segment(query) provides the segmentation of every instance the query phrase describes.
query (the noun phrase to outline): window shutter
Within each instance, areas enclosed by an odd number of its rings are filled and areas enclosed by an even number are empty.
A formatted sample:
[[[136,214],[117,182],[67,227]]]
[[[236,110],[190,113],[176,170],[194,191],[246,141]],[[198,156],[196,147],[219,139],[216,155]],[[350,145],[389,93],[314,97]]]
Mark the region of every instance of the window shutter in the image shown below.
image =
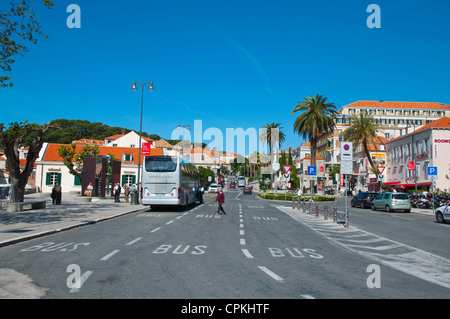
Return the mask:
[[[75,175],[74,178],[74,186],[80,186],[81,184],[81,182],[79,176]]]
[[[57,182],[60,186],[61,184],[61,176],[62,174],[61,173],[57,173]]]
[[[47,173],[46,174],[46,185],[51,185],[51,173],[49,172]]]
[[[122,180],[121,178],[122,182],[121,185],[124,186],[122,185],[126,184],[126,175],[122,175]]]

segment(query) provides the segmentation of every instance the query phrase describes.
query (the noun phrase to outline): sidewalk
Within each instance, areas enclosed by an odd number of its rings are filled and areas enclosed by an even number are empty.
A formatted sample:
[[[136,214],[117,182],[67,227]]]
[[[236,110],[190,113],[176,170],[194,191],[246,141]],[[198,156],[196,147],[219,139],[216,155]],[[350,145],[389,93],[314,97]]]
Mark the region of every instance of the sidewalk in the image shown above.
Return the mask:
[[[50,197],[39,194],[31,194],[25,196],[25,201],[30,201],[34,199],[46,200],[46,209],[29,210],[13,213],[9,213],[4,210],[0,210],[0,247],[23,241],[82,226],[87,225],[137,211],[150,209],[149,207],[141,205],[131,205],[121,198],[121,203],[115,203],[113,198],[101,199],[93,198],[91,202],[84,202],[77,200],[81,197],[77,194],[63,193],[61,205],[53,205]]]

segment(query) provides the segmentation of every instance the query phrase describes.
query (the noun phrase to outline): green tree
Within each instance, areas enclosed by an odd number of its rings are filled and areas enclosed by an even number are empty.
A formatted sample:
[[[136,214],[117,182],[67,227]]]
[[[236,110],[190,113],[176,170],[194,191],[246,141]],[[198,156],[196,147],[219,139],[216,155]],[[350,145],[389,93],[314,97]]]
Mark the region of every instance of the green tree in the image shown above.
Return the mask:
[[[63,158],[63,162],[69,170],[69,173],[75,176],[78,176],[81,183],[82,179],[82,171],[83,157],[87,155],[92,156],[96,156],[99,152],[99,146],[97,145],[92,146],[88,145],[84,146],[82,150],[76,153],[76,144],[74,143],[70,145],[62,145],[58,148],[58,152],[59,156]]]
[[[27,41],[36,44],[38,40],[38,36],[42,36],[41,26],[36,17],[31,4],[32,0],[22,0],[20,1],[16,1],[16,3],[10,2],[10,9],[5,11],[0,11],[0,40],[1,44],[0,59],[0,68],[5,72],[12,72],[12,65],[15,61],[14,56],[19,55],[24,56],[24,52],[28,52]],[[12,87],[11,77],[7,76],[0,76],[0,87]],[[44,6],[50,9],[54,4],[48,0],[41,0]]]
[[[375,125],[375,121],[372,115],[365,112],[352,116],[350,126],[343,133],[343,139],[346,141],[353,142],[355,148],[357,148],[361,143],[362,149],[370,164],[372,172],[377,176],[379,175],[379,171],[375,166],[373,162],[369,151],[368,146],[372,143],[377,147],[381,141],[377,140],[378,136],[378,132],[379,128]]]
[[[327,103],[327,98],[317,94],[316,97],[310,97],[304,98],[304,101],[299,102],[294,108],[291,113],[292,115],[298,112],[300,113],[295,120],[294,125],[294,131],[303,136],[304,139],[308,138],[308,139],[311,144],[311,165],[316,166],[317,143],[321,135],[331,133],[335,127],[335,123],[334,119],[337,114],[335,106],[333,103]]]
[[[46,124],[42,125],[34,124],[29,124],[27,121],[23,123],[11,123],[8,129],[4,128],[4,124],[0,123],[0,144],[4,149],[6,160],[6,170],[9,171],[9,183],[13,185],[14,191],[14,202],[23,202],[25,189],[29,177],[33,170],[34,163],[38,157],[44,141],[43,139],[45,134],[58,127]],[[21,169],[19,157],[19,149],[23,144],[24,138],[33,133],[35,137],[29,142],[25,168]]]
[[[308,138],[311,145],[311,166],[316,166],[317,143],[322,135],[332,133],[335,127],[335,118],[337,114],[334,103],[327,103],[327,98],[317,94],[316,97],[310,97],[304,98],[304,101],[299,102],[294,108],[291,113],[292,115],[298,112],[300,113],[294,121],[294,131],[303,136],[304,139]]]
[[[285,133],[282,132],[283,127],[281,127],[281,123],[272,123],[270,124],[268,123],[262,126],[263,131],[259,138],[262,143],[269,143],[270,163],[274,163],[274,156],[273,151],[275,146],[278,145],[278,148],[282,146],[280,145],[285,141],[286,137]],[[271,186],[273,182],[273,171],[271,174]]]

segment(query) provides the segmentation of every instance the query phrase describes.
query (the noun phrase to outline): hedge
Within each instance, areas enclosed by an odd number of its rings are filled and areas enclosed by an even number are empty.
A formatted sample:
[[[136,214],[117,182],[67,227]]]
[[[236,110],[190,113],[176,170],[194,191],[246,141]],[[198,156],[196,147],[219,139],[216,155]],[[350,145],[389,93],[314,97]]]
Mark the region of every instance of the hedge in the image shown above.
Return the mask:
[[[263,199],[272,200],[280,200],[284,201],[286,197],[287,202],[288,201],[297,200],[297,194],[286,194],[285,198],[285,194],[263,193],[258,193],[258,196]],[[325,195],[314,195],[313,197],[313,201],[318,202],[329,201],[333,201],[335,200],[335,196]],[[302,201],[308,201],[310,200],[310,196],[308,195],[304,195],[301,197]]]

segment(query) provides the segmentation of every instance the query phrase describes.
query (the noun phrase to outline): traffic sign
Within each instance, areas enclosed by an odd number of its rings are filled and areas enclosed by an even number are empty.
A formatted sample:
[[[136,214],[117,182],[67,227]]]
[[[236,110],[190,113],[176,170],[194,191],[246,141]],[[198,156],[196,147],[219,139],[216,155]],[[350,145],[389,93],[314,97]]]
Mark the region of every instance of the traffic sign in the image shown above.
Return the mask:
[[[428,166],[427,169],[427,174],[430,175],[437,176],[437,166]]]
[[[290,180],[290,174],[286,173],[288,174],[283,174],[283,176],[287,182],[288,181]]]
[[[312,176],[316,176],[317,174],[317,170],[316,166],[308,166],[307,175]]]
[[[272,164],[272,168],[274,171],[278,171],[280,168],[280,164],[278,163],[274,163]]]
[[[283,168],[286,174],[288,174],[290,171],[292,167],[293,166],[287,165],[283,165]]]
[[[353,162],[349,160],[341,160],[341,164],[340,171],[341,174],[352,174],[353,172]]]
[[[380,174],[379,173],[377,181],[379,181],[379,182],[384,180],[384,175]]]
[[[342,142],[341,144],[340,155],[341,161],[343,160],[347,160],[352,161],[353,159],[353,143],[351,142]]]

